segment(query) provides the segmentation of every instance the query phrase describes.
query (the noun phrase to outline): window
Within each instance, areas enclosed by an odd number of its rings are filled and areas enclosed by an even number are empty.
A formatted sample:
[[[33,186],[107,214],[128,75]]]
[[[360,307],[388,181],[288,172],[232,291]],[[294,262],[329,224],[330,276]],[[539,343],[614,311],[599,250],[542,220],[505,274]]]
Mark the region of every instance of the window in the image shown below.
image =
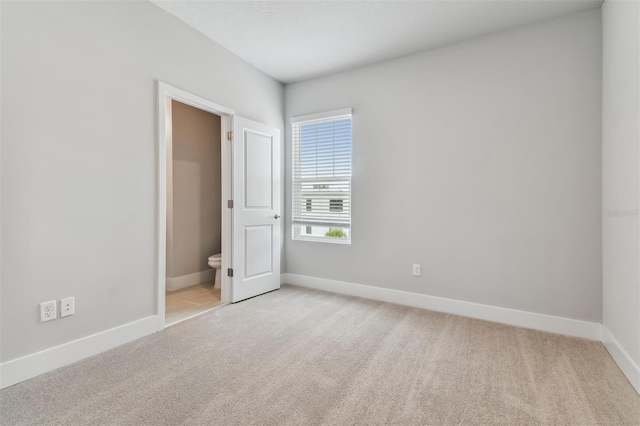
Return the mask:
[[[293,153],[292,194],[293,212],[293,239],[342,243],[351,243],[351,148],[352,142],[351,109],[292,118],[293,138]]]

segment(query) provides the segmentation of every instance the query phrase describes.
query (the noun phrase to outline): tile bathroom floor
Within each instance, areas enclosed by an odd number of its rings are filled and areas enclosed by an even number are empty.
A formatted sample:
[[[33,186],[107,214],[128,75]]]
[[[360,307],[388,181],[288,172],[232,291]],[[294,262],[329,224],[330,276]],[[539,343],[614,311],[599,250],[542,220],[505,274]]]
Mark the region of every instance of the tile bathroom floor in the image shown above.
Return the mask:
[[[165,320],[166,326],[172,325],[183,320],[206,311],[222,304],[221,299],[221,290],[213,286],[212,282],[195,285],[174,291],[166,291],[165,314]]]

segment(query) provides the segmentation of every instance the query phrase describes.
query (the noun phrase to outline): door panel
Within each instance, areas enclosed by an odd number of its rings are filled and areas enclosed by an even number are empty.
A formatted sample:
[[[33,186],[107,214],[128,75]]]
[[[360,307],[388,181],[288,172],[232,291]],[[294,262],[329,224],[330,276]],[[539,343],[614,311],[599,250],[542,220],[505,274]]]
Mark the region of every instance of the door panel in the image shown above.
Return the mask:
[[[232,303],[280,288],[280,237],[281,233],[280,204],[280,130],[236,116],[234,120],[233,161],[233,197],[235,201],[233,212],[233,256],[232,261],[234,273],[232,280]]]
[[[273,230],[273,226],[263,225],[257,226],[245,227],[245,279],[247,280],[257,276],[272,273],[272,262],[273,252],[272,248]]]
[[[245,208],[252,208],[273,209],[272,178],[273,156],[273,149],[272,136],[258,133],[250,130],[245,130],[245,145],[244,149],[245,155]]]

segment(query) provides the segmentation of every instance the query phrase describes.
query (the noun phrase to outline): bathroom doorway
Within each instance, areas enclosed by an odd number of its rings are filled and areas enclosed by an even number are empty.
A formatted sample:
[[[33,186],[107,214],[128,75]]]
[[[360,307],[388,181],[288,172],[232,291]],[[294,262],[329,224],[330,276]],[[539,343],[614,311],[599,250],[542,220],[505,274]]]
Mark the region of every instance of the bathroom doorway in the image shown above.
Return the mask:
[[[171,111],[171,156],[167,155],[167,237],[165,321],[168,326],[202,313],[221,305],[221,277],[219,272],[221,267],[222,237],[222,164],[221,147],[222,140],[220,116],[172,99],[169,107]]]
[[[172,288],[179,288],[186,282],[203,281],[199,283],[206,286],[214,272],[220,283],[220,304],[236,303],[280,288],[280,271],[281,239],[283,228],[280,220],[283,208],[282,199],[282,171],[281,164],[282,142],[278,128],[235,115],[234,111],[162,82],[158,82],[158,124],[157,263],[157,326],[158,332],[173,323],[166,322],[167,277]],[[167,255],[175,243],[175,223],[171,209],[176,206],[173,175],[173,100],[219,117],[221,184],[220,198],[221,218],[221,231],[220,258],[207,257],[207,265],[216,268],[216,272],[206,269],[178,276],[167,276]],[[180,320],[217,308],[206,306],[191,315],[185,315]],[[195,256],[202,267],[206,254],[203,252]],[[190,294],[180,301],[194,301]],[[171,275],[177,275],[176,269],[171,269]],[[217,250],[208,247],[206,253]]]
[[[229,300],[229,286],[228,277],[220,272],[230,263],[224,253],[231,253],[231,219],[226,201],[231,194],[231,154],[226,142],[233,112],[183,91],[160,83],[160,125],[161,140],[165,142],[160,151],[161,160],[166,166],[159,169],[160,197],[160,227],[163,221],[165,233],[159,232],[160,259],[158,271],[159,279],[164,285],[159,285],[158,304],[159,329],[175,324],[226,304]]]

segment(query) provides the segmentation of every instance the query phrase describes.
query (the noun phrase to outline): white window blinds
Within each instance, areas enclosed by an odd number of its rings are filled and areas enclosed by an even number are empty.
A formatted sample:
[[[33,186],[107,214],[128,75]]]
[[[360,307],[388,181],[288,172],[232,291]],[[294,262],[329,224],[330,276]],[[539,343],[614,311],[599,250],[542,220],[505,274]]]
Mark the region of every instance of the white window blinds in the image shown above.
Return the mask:
[[[352,140],[351,109],[328,113],[292,118],[293,136],[293,160],[292,193],[293,213],[292,218],[294,226],[300,225],[307,226],[332,227],[348,230],[351,224],[351,144]]]

